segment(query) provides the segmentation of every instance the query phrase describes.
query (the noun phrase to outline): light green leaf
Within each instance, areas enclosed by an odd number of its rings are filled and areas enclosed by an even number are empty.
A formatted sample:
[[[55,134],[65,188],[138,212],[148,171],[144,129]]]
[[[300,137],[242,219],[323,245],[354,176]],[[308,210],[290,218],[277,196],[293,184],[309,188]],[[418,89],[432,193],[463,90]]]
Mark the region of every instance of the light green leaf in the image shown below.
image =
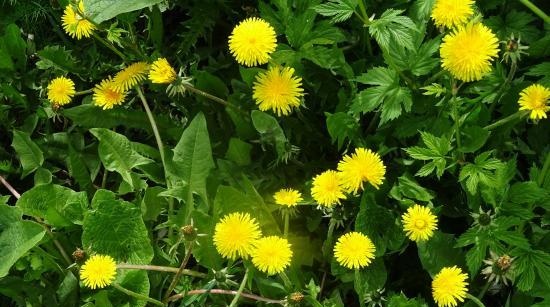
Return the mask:
[[[63,72],[79,72],[81,69],[77,66],[76,61],[72,56],[70,52],[63,47],[59,46],[47,46],[42,50],[38,51],[37,54],[41,60],[36,63],[37,68],[44,70],[55,69],[59,70]]]
[[[408,49],[414,49],[412,31],[417,31],[417,28],[414,22],[408,17],[402,16],[403,10],[388,9],[379,18],[372,21],[369,26],[369,32],[376,40],[383,50],[388,50],[392,41]]]
[[[115,282],[124,288],[137,293],[141,294],[145,296],[149,296],[150,288],[150,284],[148,275],[145,270],[127,270],[123,271],[119,271]],[[147,301],[138,299],[134,297],[125,295],[120,295],[120,292],[117,290],[112,290],[109,297],[111,302],[116,306],[140,307],[144,307],[147,305]]]
[[[322,16],[331,17],[331,22],[334,23],[342,22],[350,18],[353,14],[357,5],[357,0],[330,0],[326,3],[322,4],[313,7],[313,9]]]
[[[44,228],[38,224],[30,221],[22,220],[22,214],[18,208],[4,205],[0,205],[0,250],[2,251],[0,254],[0,278],[6,277],[12,265],[29,250],[39,243],[45,233]]]
[[[38,168],[43,165],[44,159],[43,154],[40,148],[30,139],[30,135],[24,131],[13,130],[13,140],[11,145],[15,150],[23,168],[22,177],[24,177]]]
[[[149,7],[159,3],[164,0],[128,0],[124,1],[114,0],[83,0],[85,9],[84,13],[96,23],[100,23],[115,17],[120,14],[134,11]]]

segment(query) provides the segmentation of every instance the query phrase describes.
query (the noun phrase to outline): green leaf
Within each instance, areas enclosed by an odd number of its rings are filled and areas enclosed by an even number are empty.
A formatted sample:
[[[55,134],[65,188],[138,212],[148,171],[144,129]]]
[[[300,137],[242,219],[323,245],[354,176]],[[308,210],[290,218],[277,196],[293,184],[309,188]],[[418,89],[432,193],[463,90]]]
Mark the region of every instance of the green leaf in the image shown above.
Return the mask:
[[[404,149],[413,159],[427,161],[433,160],[429,163],[424,165],[416,174],[416,176],[426,176],[430,174],[435,170],[439,179],[445,170],[447,154],[452,149],[450,140],[444,136],[440,137],[436,137],[428,132],[420,132],[422,140],[426,147],[415,146]]]
[[[414,180],[408,173],[398,178],[398,182],[393,186],[390,192],[390,196],[397,200],[401,201],[405,198],[416,200],[422,202],[430,202],[434,197],[433,192],[423,187]]]
[[[149,264],[154,255],[147,229],[143,221],[141,211],[139,207],[132,203],[116,200],[104,200],[98,202],[95,208],[87,212],[83,221],[82,245],[84,248],[100,254],[110,255],[119,261],[140,264]]]
[[[174,149],[173,161],[178,170],[178,179],[188,184],[184,187],[186,194],[185,202],[186,210],[181,210],[179,214],[179,223],[183,224],[188,222],[194,207],[193,193],[198,194],[204,202],[208,203],[208,198],[206,190],[206,181],[210,172],[215,166],[212,156],[212,152],[207,127],[206,120],[203,114],[198,113],[183,133],[179,141]]]
[[[9,24],[5,29],[5,33],[3,37],[7,51],[10,53],[12,59],[14,59],[14,64],[21,70],[25,68],[26,62],[26,45],[25,40],[21,37],[22,33],[18,26],[14,24]]]
[[[539,187],[537,183],[532,181],[522,182],[513,184],[510,188],[508,192],[508,200],[515,204],[526,204],[533,203],[548,197],[549,193],[548,191],[544,189]]]
[[[24,177],[34,171],[42,165],[44,161],[44,157],[42,152],[40,148],[30,139],[30,135],[24,131],[13,130],[13,138],[11,146],[14,148],[21,163],[23,171],[21,176]]]
[[[162,0],[129,0],[125,1],[111,0],[83,0],[85,9],[84,13],[96,23],[98,24],[115,17],[120,14],[134,11],[149,7],[162,2]]]
[[[78,72],[82,69],[78,67],[75,59],[74,59],[69,51],[65,50],[65,47],[57,46],[47,46],[42,50],[38,51],[37,54],[41,60],[36,63],[37,68],[44,70],[56,69],[65,72]]]
[[[398,294],[400,295],[394,295],[389,298],[388,303],[388,307],[428,307],[424,300],[419,300],[415,298],[409,299],[402,293]]]
[[[251,151],[253,147],[252,145],[239,139],[235,138],[230,138],[228,148],[225,157],[234,162],[238,165],[243,166],[250,165],[251,161]]]
[[[70,226],[74,224],[82,224],[83,213],[87,205],[87,198],[85,192],[76,192],[68,188],[58,185],[50,184],[36,186],[22,194],[15,205],[20,208],[24,214],[45,220],[45,222],[53,226],[58,227]]]
[[[485,143],[490,135],[489,131],[478,126],[470,126],[465,128],[461,132],[463,138],[463,142],[460,148],[459,148],[461,152],[466,153],[471,153],[476,151],[480,149]]]
[[[149,296],[150,288],[150,284],[148,275],[145,270],[126,270],[118,272],[115,282],[124,288],[137,293],[141,294],[145,296]],[[120,292],[117,290],[112,290],[109,296],[111,302],[116,306],[140,307],[144,307],[147,305],[147,301],[138,299],[134,297],[125,295],[120,295]]]
[[[195,210],[192,214],[193,221],[198,233],[205,234],[207,235],[196,238],[199,244],[196,244],[193,250],[193,256],[201,265],[218,270],[222,268],[223,260],[214,245],[212,240],[214,233],[215,226],[217,221],[211,216],[199,210]]]
[[[266,113],[256,110],[252,110],[251,115],[252,121],[255,128],[261,136],[263,142],[273,145],[275,147],[278,157],[282,160],[287,154],[287,148],[290,144],[285,136],[285,135],[276,118]]]
[[[338,146],[338,149],[341,149],[346,139],[353,141],[359,137],[359,124],[357,120],[352,116],[346,113],[339,112],[332,114],[325,112],[326,119],[326,123],[328,131],[333,143],[337,142]]]
[[[133,149],[131,143],[125,136],[104,128],[94,128],[89,130],[100,142],[98,148],[99,155],[106,169],[110,171],[116,171],[121,175],[125,182],[134,188],[134,182],[131,175],[131,170],[137,166],[147,164],[151,162],[151,160],[140,155]]]
[[[498,185],[496,180],[495,171],[505,166],[500,160],[493,158],[489,158],[490,152],[484,152],[476,157],[473,163],[466,163],[461,170],[459,176],[459,181],[465,181],[467,189],[471,194],[476,194],[480,183],[487,187],[497,187]]]
[[[414,49],[412,31],[417,31],[417,28],[414,22],[408,17],[400,15],[405,11],[402,10],[388,9],[379,18],[372,21],[369,26],[369,32],[375,39],[383,50],[388,50],[392,41],[408,49]]]
[[[428,240],[428,241],[417,244],[419,257],[422,264],[423,268],[427,270],[432,277],[436,274],[444,267],[457,265],[461,267],[464,262],[464,257],[460,250],[455,248],[454,245],[455,240],[453,234],[446,234],[436,231],[433,237]]]
[[[0,205],[0,250],[3,250],[0,254],[0,279],[7,276],[12,265],[32,248],[38,244],[45,234],[44,228],[38,224],[30,221],[22,220],[22,214],[18,208],[4,205]]]
[[[353,14],[357,5],[357,0],[329,0],[327,3],[321,4],[314,7],[313,8],[317,13],[323,16],[331,17],[331,22],[334,23],[342,22],[350,18]]]

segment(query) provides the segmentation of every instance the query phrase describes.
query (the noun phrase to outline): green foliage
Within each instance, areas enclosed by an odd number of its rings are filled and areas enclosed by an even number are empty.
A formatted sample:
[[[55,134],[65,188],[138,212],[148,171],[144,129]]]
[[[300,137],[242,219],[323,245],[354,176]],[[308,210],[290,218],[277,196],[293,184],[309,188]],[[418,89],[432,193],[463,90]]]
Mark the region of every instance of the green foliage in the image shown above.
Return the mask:
[[[427,176],[435,170],[438,178],[442,176],[446,166],[448,157],[447,155],[452,148],[450,140],[444,137],[437,137],[427,132],[420,132],[422,140],[426,147],[413,146],[406,149],[405,150],[414,160],[431,161],[419,169],[416,175],[423,177]]]
[[[321,4],[314,7],[315,11],[323,16],[331,17],[331,22],[334,23],[342,22],[348,20],[354,13],[357,5],[357,1],[353,0],[331,0],[327,3]]]

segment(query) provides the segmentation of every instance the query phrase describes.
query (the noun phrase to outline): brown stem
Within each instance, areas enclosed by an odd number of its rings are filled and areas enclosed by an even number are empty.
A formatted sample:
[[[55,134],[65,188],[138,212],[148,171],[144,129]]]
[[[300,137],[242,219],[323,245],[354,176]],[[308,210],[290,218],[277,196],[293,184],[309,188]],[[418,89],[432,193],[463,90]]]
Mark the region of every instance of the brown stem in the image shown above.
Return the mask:
[[[209,293],[213,294],[232,295],[237,295],[237,291],[232,290],[214,289],[209,290],[205,289],[198,289],[196,290],[191,290],[184,293],[180,293],[172,296],[168,298],[168,302],[175,301],[181,299],[186,296]],[[265,302],[269,304],[275,304],[284,305],[287,300],[278,300],[266,298],[255,294],[245,293],[241,293],[240,296],[248,298],[256,301],[260,301]]]
[[[21,197],[20,193],[18,193],[4,177],[0,175],[0,181],[10,192],[16,199],[19,199]]]
[[[150,265],[138,265],[122,263],[117,265],[117,269],[137,269],[151,271],[156,271],[173,273],[177,273],[179,270],[179,268],[162,266]],[[186,275],[202,278],[206,278],[207,274],[202,273],[195,271],[184,269],[181,274]]]
[[[191,241],[189,245],[189,247],[183,260],[178,270],[174,276],[164,296],[163,301],[165,304],[168,300],[170,295],[180,279],[183,271],[189,260],[192,253],[193,246],[195,241]]]

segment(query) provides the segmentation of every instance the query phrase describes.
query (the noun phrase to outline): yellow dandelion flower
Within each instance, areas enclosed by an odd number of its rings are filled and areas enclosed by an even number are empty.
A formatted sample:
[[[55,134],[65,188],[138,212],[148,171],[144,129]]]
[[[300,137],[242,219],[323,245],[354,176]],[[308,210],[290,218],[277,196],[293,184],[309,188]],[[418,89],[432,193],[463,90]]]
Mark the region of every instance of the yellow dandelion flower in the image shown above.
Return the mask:
[[[471,0],[436,0],[432,12],[431,17],[434,21],[435,25],[439,27],[443,27],[452,28],[458,26],[467,22],[469,18],[473,15],[474,11],[473,6],[475,1]]]
[[[277,45],[276,40],[276,34],[274,28],[267,22],[260,18],[252,17],[240,22],[233,30],[229,38],[229,48],[231,53],[239,63],[250,67],[267,63],[270,58],[270,54],[274,51]]]
[[[86,286],[92,289],[101,288],[108,286],[112,283],[115,278],[116,274],[116,264],[115,260],[111,257],[107,255],[93,255],[83,265],[80,270],[80,277],[84,284]]]
[[[50,82],[47,88],[47,95],[49,100],[55,105],[61,106],[70,103],[72,98],[76,92],[75,90],[75,86],[74,82],[70,79],[65,77],[57,77]]]
[[[282,68],[277,66],[273,66],[265,73],[259,73],[253,87],[253,97],[256,101],[256,103],[261,111],[271,110],[279,116],[283,115],[287,115],[296,107],[300,106],[300,97],[304,96],[302,87],[301,78],[294,76],[294,69],[289,67]]]
[[[255,219],[251,217],[248,213],[235,212],[227,215],[220,220],[216,225],[213,239],[216,249],[222,256],[233,260],[239,258],[237,257],[247,258],[251,252],[254,244],[261,236],[261,232],[258,224]]]
[[[406,213],[402,214],[402,219],[403,227],[408,237],[415,242],[428,240],[433,234],[435,229],[437,229],[437,224],[438,220],[436,215],[431,212],[430,208],[422,206],[416,204],[408,208]]]
[[[274,194],[275,203],[279,205],[291,207],[296,206],[299,202],[303,200],[301,193],[299,191],[292,189],[282,189],[280,190]]]
[[[547,118],[546,112],[550,110],[550,107],[548,106],[548,102],[550,98],[550,89],[538,84],[534,84],[524,89],[520,94],[520,97],[518,102],[520,106],[520,110],[530,110],[530,118],[535,120],[545,118]]]
[[[105,110],[106,109],[112,109],[114,105],[119,105],[123,103],[125,99],[127,92],[121,92],[115,89],[113,80],[109,76],[109,78],[102,80],[100,84],[97,84],[93,90],[93,103],[97,106],[101,107]]]
[[[75,11],[71,4],[67,5],[64,11],[62,18],[62,24],[65,31],[67,33],[72,37],[77,39],[81,39],[83,37],[90,37],[92,33],[95,29],[95,25],[81,16],[78,12],[85,13],[84,4],[82,0],[78,2],[78,11]]]
[[[252,262],[256,268],[268,275],[273,275],[282,272],[285,268],[289,266],[293,253],[291,249],[291,246],[286,239],[275,236],[270,236],[259,239],[255,244],[255,248],[251,251]]]
[[[481,23],[477,23],[458,27],[444,37],[443,42],[440,47],[440,53],[442,61],[442,67],[451,73],[455,78],[466,82],[479,80],[492,70],[491,62],[498,54],[498,40],[494,33],[487,27]]]
[[[338,165],[338,169],[341,180],[344,187],[347,191],[357,193],[360,189],[363,190],[363,182],[367,181],[377,189],[383,182],[386,169],[379,155],[369,149],[361,148],[357,148],[353,154],[344,156]]]
[[[432,288],[433,298],[439,307],[457,306],[458,302],[463,302],[467,292],[467,284],[468,275],[459,268],[454,266],[452,267],[444,267],[434,278],[432,282]]]
[[[176,79],[177,75],[174,69],[165,58],[159,58],[151,64],[151,66],[149,74],[149,78],[153,83],[162,84],[172,83]]]
[[[311,191],[311,195],[317,203],[323,206],[330,207],[340,203],[340,199],[344,199],[346,198],[342,184],[340,180],[340,177],[336,171],[332,170],[328,170],[316,176],[313,180]]]
[[[368,266],[374,258],[374,254],[376,249],[372,241],[364,234],[357,232],[352,232],[345,234],[339,238],[334,248],[334,254],[338,263],[341,265],[350,269],[359,269]]]
[[[113,86],[117,91],[122,92],[127,91],[136,85],[140,82],[146,79],[147,73],[149,69],[149,64],[142,62],[136,62],[117,73],[113,79]]]

